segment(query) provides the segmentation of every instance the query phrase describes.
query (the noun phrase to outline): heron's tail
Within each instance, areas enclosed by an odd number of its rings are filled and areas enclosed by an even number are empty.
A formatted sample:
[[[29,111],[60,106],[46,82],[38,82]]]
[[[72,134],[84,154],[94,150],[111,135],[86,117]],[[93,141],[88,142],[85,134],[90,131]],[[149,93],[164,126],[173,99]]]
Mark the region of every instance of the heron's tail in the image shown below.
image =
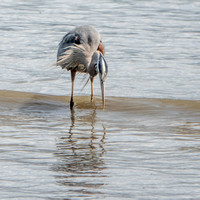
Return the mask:
[[[74,69],[80,72],[86,72],[87,70],[88,61],[87,58],[85,49],[81,46],[79,45],[73,44],[73,46],[69,46],[65,47],[63,53],[59,56],[58,57],[56,65],[59,66],[61,66],[64,70],[64,68],[68,70]]]

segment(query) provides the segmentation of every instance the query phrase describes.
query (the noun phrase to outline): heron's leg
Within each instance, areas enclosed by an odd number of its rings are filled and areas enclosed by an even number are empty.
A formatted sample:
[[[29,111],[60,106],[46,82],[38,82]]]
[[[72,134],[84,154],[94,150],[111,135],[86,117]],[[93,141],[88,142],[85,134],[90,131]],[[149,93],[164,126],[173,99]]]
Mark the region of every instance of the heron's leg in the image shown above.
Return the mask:
[[[91,82],[91,103],[93,100],[93,87],[94,77],[91,76],[90,78]]]
[[[77,71],[71,70],[71,79],[72,83],[71,94],[70,107],[72,109],[74,105],[73,97],[74,83],[76,72]]]

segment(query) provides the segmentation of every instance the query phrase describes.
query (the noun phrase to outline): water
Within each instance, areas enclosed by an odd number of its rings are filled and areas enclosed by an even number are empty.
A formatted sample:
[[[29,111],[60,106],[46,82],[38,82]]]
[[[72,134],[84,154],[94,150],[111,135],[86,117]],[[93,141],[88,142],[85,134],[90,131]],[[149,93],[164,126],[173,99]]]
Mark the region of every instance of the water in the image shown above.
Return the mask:
[[[0,49],[0,149],[0,164],[1,174],[0,195],[1,199],[182,199],[200,199],[199,155],[200,127],[200,93],[199,89],[200,81],[199,77],[200,51],[200,1],[176,1],[101,1],[101,3],[86,1],[67,2],[56,0],[50,2],[42,1],[22,1],[2,0],[0,4],[0,36],[1,40]],[[101,107],[99,79],[95,79],[95,102],[91,104],[89,99],[90,89],[89,85],[81,91],[81,85],[86,82],[87,77],[81,75],[77,76],[75,84],[76,106],[72,113],[69,108],[70,83],[70,73],[63,71],[59,68],[49,66],[56,61],[57,46],[64,34],[75,26],[81,24],[89,24],[94,26],[101,32],[106,49],[106,58],[109,68],[109,73],[106,83],[106,110],[102,111]]]

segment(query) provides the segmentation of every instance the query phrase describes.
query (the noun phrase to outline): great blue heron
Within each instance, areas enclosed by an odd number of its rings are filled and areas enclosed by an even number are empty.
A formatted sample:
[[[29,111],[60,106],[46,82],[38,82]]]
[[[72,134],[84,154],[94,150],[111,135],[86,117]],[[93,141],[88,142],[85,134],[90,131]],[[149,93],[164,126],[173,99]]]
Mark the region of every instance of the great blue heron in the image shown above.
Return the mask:
[[[71,93],[70,108],[72,109],[74,104],[73,95],[74,83],[76,72],[88,73],[90,77],[91,83],[91,102],[93,99],[93,84],[94,78],[98,73],[99,75],[101,86],[102,98],[103,110],[105,105],[104,84],[108,70],[107,64],[104,58],[104,48],[100,34],[91,26],[85,25],[77,27],[65,35],[59,45],[57,56],[57,65],[61,66],[64,69],[71,70],[71,78],[72,84]]]

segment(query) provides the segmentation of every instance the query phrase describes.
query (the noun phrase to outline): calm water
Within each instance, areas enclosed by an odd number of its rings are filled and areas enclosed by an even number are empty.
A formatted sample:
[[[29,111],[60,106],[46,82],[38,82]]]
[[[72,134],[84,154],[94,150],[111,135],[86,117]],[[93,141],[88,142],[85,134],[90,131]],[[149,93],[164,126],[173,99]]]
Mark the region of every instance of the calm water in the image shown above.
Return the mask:
[[[44,1],[23,1],[1,0],[0,11],[0,114],[0,199],[7,199],[157,199],[200,199],[200,145],[200,92],[199,88],[200,82],[200,2],[190,0],[146,1],[102,1],[98,3],[87,1],[75,1],[67,2],[56,0],[50,2]],[[106,108],[104,113],[101,108],[99,79],[95,80],[95,92],[97,96],[94,103],[90,103],[89,97],[90,91],[89,85],[81,90],[88,77],[82,75],[78,75],[75,83],[76,107],[72,113],[69,108],[69,99],[71,83],[69,73],[51,65],[56,59],[57,46],[63,35],[75,26],[81,24],[89,24],[94,26],[101,32],[106,49],[106,57],[109,67],[109,73],[106,83]]]

